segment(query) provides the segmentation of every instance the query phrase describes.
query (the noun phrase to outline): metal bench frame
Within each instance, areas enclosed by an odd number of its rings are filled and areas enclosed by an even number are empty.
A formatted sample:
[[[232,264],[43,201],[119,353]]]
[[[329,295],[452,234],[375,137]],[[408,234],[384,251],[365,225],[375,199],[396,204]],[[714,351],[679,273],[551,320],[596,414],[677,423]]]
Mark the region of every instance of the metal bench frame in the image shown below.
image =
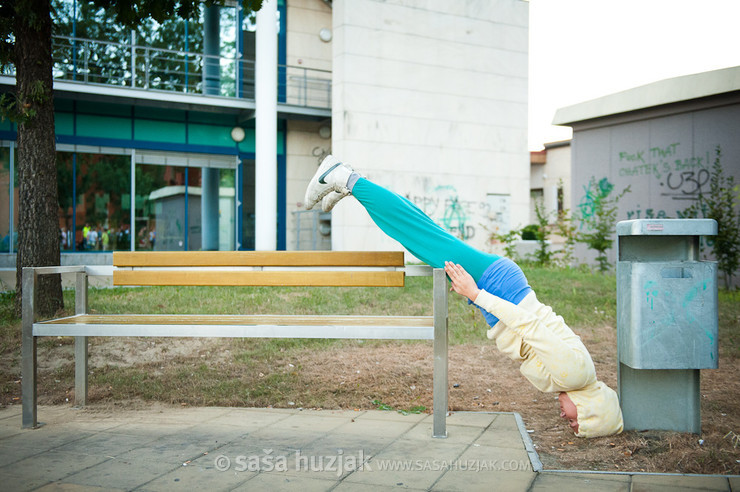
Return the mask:
[[[356,268],[289,265],[290,272],[338,271],[346,275],[348,270],[400,271],[403,276],[433,276],[433,317],[358,316],[317,316],[221,315],[224,319],[216,315],[119,315],[116,319],[122,323],[100,323],[99,319],[108,315],[88,315],[88,277],[117,277],[113,272],[131,271],[133,267],[94,266],[23,267],[22,332],[22,428],[35,428],[39,426],[37,419],[37,338],[41,336],[73,336],[75,340],[75,405],[80,407],[86,404],[88,384],[88,336],[232,337],[377,339],[433,339],[433,438],[447,438],[446,421],[448,405],[448,292],[445,271],[424,265],[410,265],[391,267],[360,267]],[[75,316],[42,321],[36,321],[36,284],[39,276],[52,274],[75,275]],[[270,267],[252,267],[245,270],[263,272]],[[130,280],[126,285],[142,285]],[[217,323],[205,323],[200,317]],[[192,267],[205,271],[209,267]],[[263,285],[259,279],[254,285]],[[188,283],[173,285],[194,285]]]

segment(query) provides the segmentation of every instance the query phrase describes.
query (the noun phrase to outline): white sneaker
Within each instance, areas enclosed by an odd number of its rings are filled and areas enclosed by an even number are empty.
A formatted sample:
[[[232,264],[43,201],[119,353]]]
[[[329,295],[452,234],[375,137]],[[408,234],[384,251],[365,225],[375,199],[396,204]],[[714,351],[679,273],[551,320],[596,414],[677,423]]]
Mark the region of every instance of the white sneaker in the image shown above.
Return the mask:
[[[339,201],[350,194],[350,190],[345,188],[345,191],[340,192],[332,191],[325,196],[322,200],[322,208],[323,212],[330,212]]]
[[[304,205],[307,210],[311,209],[320,201],[332,191],[343,193],[350,193],[346,186],[348,180],[353,171],[350,167],[344,164],[331,155],[328,155],[322,162],[308,185],[304,200]]]

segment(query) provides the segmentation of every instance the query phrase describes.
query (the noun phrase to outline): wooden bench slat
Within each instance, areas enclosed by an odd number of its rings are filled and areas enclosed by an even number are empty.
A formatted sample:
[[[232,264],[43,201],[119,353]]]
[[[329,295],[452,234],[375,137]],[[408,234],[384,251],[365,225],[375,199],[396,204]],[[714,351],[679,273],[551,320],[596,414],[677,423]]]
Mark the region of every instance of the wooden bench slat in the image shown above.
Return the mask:
[[[325,286],[350,287],[366,286],[373,287],[403,287],[405,280],[404,272],[400,271],[242,271],[214,271],[150,270],[118,270],[113,272],[113,285],[170,286]]]
[[[118,251],[113,253],[113,265],[118,267],[191,266],[378,266],[389,266],[404,267],[404,253],[399,251],[379,252],[307,251],[200,251],[178,252],[124,252]]]
[[[186,324],[195,325],[262,325],[260,324],[319,326],[325,325],[348,326],[397,326],[420,327],[433,327],[433,316],[399,316],[331,315],[327,316],[319,315],[209,315],[193,314],[173,315],[169,314],[163,315],[150,314],[146,315],[113,314],[109,315],[86,314],[72,316],[60,319],[37,322],[38,325],[61,325],[84,324],[119,325],[182,325]]]

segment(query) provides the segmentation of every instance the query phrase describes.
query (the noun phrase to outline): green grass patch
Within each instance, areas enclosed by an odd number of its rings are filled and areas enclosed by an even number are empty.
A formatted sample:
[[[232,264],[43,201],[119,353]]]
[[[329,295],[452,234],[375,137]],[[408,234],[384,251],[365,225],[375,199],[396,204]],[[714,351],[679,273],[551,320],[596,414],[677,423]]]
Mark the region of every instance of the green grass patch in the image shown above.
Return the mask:
[[[422,405],[415,406],[409,409],[397,409],[389,405],[385,404],[381,401],[376,399],[371,402],[374,406],[375,404],[376,409],[384,411],[395,411],[403,415],[415,414],[419,414],[423,413],[428,409]]]
[[[732,359],[740,358],[740,290],[729,291],[725,290],[720,290],[718,294],[718,303],[719,343],[720,357],[730,356]]]

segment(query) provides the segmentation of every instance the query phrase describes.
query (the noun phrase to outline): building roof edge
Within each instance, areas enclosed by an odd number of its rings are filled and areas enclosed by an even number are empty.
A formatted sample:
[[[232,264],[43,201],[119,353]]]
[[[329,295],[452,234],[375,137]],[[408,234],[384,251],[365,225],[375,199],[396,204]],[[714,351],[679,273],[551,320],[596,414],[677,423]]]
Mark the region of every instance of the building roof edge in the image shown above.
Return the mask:
[[[731,92],[740,91],[740,66],[715,70],[665,79],[573,105],[560,108],[556,111],[552,124],[556,125],[569,126],[574,123],[620,114],[663,105],[718,95]]]

